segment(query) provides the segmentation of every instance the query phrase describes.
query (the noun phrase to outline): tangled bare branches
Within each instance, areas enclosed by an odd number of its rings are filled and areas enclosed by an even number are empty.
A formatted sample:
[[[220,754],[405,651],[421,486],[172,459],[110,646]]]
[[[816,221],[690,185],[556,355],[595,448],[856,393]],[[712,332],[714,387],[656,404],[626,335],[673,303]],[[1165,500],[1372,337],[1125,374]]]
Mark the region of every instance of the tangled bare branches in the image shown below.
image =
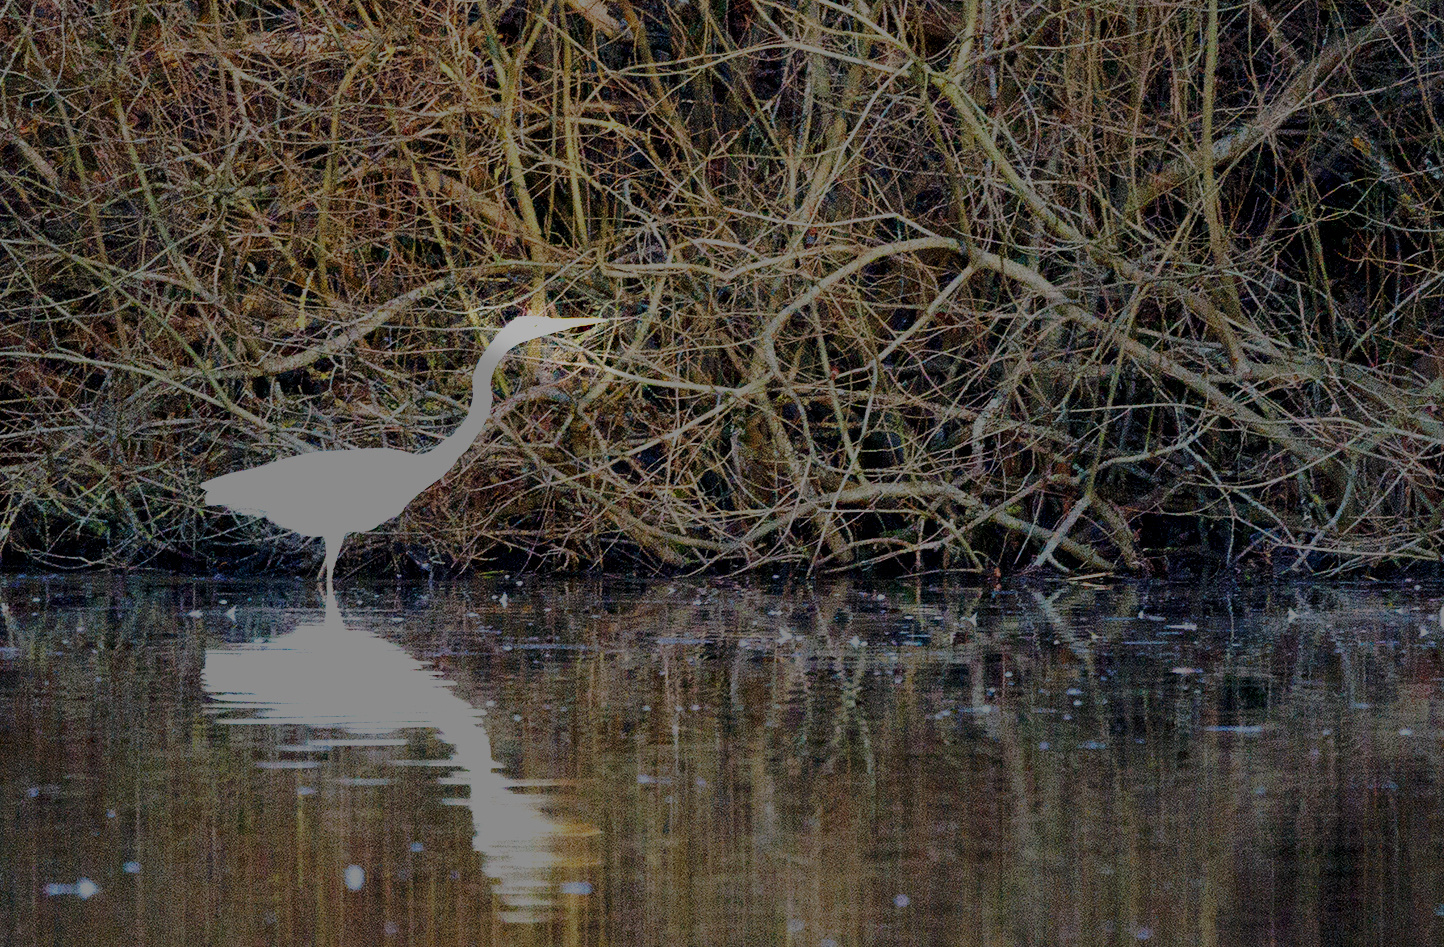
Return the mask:
[[[1440,559],[1444,339],[1433,318],[1444,295],[1440,124],[1444,22],[1418,0],[1342,5],[972,0],[501,3],[244,0],[115,4],[106,13],[72,0],[0,0],[7,58],[1,84],[0,542],[51,564],[215,556],[221,549],[290,548],[251,522],[219,530],[196,506],[200,479],[301,449],[383,444],[421,450],[457,422],[482,333],[522,307],[625,316],[584,355],[562,347],[507,374],[497,432],[372,545],[470,563],[503,553],[534,567],[634,558],[677,568],[793,563],[828,568],[883,561],[987,570],[1045,566],[1146,570],[1196,563],[1322,570]]]

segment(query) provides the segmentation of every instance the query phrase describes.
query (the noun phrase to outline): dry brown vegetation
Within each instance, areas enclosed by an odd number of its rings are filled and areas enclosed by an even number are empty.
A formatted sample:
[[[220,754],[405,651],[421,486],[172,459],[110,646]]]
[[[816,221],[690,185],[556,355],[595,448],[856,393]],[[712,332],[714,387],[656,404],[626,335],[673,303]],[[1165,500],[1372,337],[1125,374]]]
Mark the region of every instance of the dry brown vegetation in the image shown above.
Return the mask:
[[[1344,568],[1438,560],[1444,550],[1441,296],[1444,22],[1425,0],[1391,3],[816,0],[417,2],[230,0],[166,3],[0,0],[0,237],[0,544],[48,564],[171,561],[303,548],[299,540],[198,508],[198,481],[300,449],[384,445],[422,450],[458,422],[485,332],[523,308],[622,317],[573,346],[547,347],[502,373],[498,431],[394,524],[347,547],[419,559],[568,568],[634,559],[673,568],[791,563],[827,568],[875,562],[982,569]]]

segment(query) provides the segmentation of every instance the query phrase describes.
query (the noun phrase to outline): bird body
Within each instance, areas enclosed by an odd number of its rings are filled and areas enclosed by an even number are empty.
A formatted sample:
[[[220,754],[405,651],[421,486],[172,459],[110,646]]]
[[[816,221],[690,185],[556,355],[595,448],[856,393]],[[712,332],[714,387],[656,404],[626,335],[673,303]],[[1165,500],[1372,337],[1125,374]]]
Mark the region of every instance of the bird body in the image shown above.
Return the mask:
[[[416,461],[429,455],[384,448],[368,448],[339,451],[317,451],[282,458],[264,465],[216,477],[204,483],[207,504],[224,506],[237,513],[262,516],[304,537],[324,537],[334,532],[338,524],[347,532],[365,532],[399,515],[413,499],[443,475],[449,467],[435,475]],[[309,489],[307,485],[325,482],[326,490]],[[344,458],[347,470],[338,469],[337,458]]]
[[[504,326],[487,346],[473,373],[473,401],[460,427],[431,450],[416,453],[384,448],[371,448],[308,452],[204,481],[206,504],[224,506],[236,513],[264,516],[275,524],[307,537],[323,537],[326,547],[325,575],[328,607],[334,604],[333,572],[346,533],[367,531],[399,515],[413,499],[447,473],[482,431],[492,410],[491,377],[507,351],[522,343],[561,331],[607,321],[597,317],[562,319],[523,315]]]

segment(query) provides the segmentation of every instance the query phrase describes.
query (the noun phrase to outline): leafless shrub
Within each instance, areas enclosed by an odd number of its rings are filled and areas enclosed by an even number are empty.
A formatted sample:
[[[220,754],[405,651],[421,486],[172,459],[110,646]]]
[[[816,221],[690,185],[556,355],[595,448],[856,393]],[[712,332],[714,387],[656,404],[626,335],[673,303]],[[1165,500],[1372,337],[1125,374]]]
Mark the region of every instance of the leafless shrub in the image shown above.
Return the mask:
[[[290,541],[197,509],[199,480],[295,450],[383,444],[421,450],[458,421],[482,333],[523,307],[624,317],[585,356],[566,348],[506,374],[498,431],[375,542],[468,563],[505,553],[519,563],[572,567],[633,557],[674,568],[792,563],[823,568],[882,561],[988,570],[1047,565],[1143,570],[1191,559],[1321,569],[1439,558],[1444,339],[1431,318],[1441,301],[1439,108],[1444,25],[1427,4],[1315,5],[966,1],[478,4],[450,0],[389,6],[256,0],[113,4],[109,13],[72,0],[0,1],[6,58],[0,116],[4,320],[0,328],[0,542],[54,564],[216,554],[216,541],[282,551]]]

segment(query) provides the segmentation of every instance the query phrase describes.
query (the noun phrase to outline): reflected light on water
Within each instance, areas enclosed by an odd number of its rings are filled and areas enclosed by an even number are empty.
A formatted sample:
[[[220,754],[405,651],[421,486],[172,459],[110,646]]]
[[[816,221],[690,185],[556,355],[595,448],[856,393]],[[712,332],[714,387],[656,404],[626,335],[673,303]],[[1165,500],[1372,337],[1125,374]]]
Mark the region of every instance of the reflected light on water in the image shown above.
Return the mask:
[[[570,583],[510,579],[362,591],[350,583],[349,626],[288,605],[313,589],[217,582],[0,577],[0,748],[0,945],[437,945],[601,947],[863,947],[1172,944],[1424,945],[1444,942],[1444,586],[1205,588],[1143,584],[976,587],[946,582],[742,585],[728,580]]]
[[[505,909],[498,915],[503,921],[526,922],[546,919],[558,884],[553,875],[561,868],[558,839],[579,830],[554,821],[540,810],[541,797],[499,772],[488,733],[479,720],[485,714],[454,693],[453,684],[395,644],[331,611],[322,622],[298,625],[293,631],[267,639],[206,651],[202,682],[206,692],[223,708],[252,710],[252,716],[219,716],[219,722],[231,725],[296,725],[366,736],[350,739],[314,739],[295,749],[305,751],[371,746],[403,746],[405,741],[381,736],[424,727],[454,749],[445,761],[392,761],[400,765],[444,766],[452,771],[445,785],[465,787],[469,795],[443,801],[469,809],[475,831],[473,843]],[[345,870],[345,885],[354,892],[364,885],[365,871],[353,864]],[[307,760],[261,764],[274,769],[306,764]],[[385,780],[352,780],[349,785],[377,785]],[[580,882],[568,878],[560,882],[564,891]]]

